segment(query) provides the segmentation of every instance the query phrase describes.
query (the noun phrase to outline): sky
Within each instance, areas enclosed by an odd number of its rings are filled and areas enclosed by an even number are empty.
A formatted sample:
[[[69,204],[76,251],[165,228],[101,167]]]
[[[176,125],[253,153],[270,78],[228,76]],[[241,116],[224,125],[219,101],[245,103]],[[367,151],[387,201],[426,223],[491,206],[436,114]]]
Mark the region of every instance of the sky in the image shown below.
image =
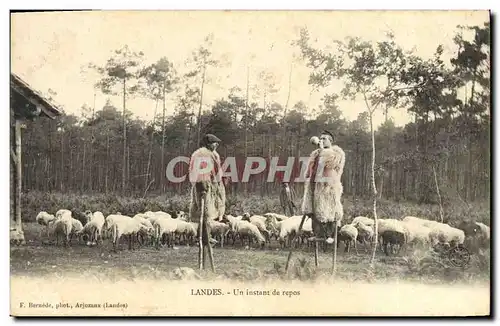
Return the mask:
[[[102,11],[98,12],[63,12],[19,13],[11,14],[11,70],[45,95],[49,88],[56,92],[55,101],[69,113],[80,115],[82,104],[94,105],[94,84],[99,76],[92,73],[82,73],[82,68],[92,62],[103,66],[112,53],[126,44],[134,51],[144,51],[146,64],[152,63],[164,56],[173,62],[178,72],[185,72],[184,62],[210,32],[214,35],[212,50],[215,58],[224,61],[223,67],[211,68],[206,72],[212,81],[204,89],[204,105],[207,109],[216,99],[226,97],[232,87],[246,88],[247,69],[250,65],[250,84],[256,84],[258,73],[264,70],[274,74],[278,91],[271,99],[285,106],[288,93],[288,79],[292,63],[290,106],[301,100],[309,107],[318,107],[325,92],[340,90],[341,85],[336,84],[325,90],[314,92],[308,82],[310,70],[301,62],[293,59],[299,50],[289,43],[298,38],[300,27],[306,27],[316,46],[324,48],[334,40],[341,40],[348,36],[357,36],[375,42],[384,38],[385,32],[390,31],[395,35],[395,40],[406,50],[412,50],[423,58],[431,57],[439,43],[444,46],[444,58],[448,60],[456,50],[453,40],[458,25],[480,25],[489,20],[489,13],[485,11],[244,11]],[[127,107],[134,115],[143,119],[151,119],[155,108],[155,102],[139,98],[128,101]],[[339,106],[345,119],[354,120],[365,108],[362,101],[340,101]],[[397,125],[403,125],[411,118],[403,109],[391,108],[389,113]],[[120,109],[122,104],[120,97],[110,97],[97,92],[95,99],[96,110],[102,108],[108,97]],[[375,126],[379,125],[384,119],[381,111],[374,116]],[[172,113],[174,109],[174,101],[168,101],[167,112]]]

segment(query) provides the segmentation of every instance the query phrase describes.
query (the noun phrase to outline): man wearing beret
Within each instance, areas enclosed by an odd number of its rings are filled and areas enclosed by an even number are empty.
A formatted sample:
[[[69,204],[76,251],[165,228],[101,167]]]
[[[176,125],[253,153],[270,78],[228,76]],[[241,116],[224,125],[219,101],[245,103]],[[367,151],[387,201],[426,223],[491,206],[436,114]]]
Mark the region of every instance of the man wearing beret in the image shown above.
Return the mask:
[[[194,222],[199,222],[201,215],[201,199],[204,198],[204,225],[200,225],[202,232],[202,242],[204,246],[209,245],[209,239],[212,244],[216,241],[210,238],[210,221],[215,220],[221,220],[225,212],[225,202],[226,198],[224,185],[222,181],[220,157],[216,150],[221,140],[213,134],[206,134],[202,140],[203,146],[196,150],[191,156],[189,174],[191,184],[192,183],[190,208],[189,211],[190,220]]]

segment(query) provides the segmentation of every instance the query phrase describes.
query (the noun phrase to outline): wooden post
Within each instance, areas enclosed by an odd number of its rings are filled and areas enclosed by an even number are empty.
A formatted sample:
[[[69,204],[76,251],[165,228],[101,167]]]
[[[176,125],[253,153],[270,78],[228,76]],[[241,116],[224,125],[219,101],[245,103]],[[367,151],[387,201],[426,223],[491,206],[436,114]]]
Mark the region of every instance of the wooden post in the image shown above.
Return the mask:
[[[21,132],[22,122],[16,118],[15,125],[15,165],[16,167],[14,176],[15,190],[15,206],[14,208],[15,212],[14,217],[15,221],[16,237],[19,237],[17,242],[24,243],[24,236],[22,230],[21,205],[22,179],[22,171],[21,148]]]

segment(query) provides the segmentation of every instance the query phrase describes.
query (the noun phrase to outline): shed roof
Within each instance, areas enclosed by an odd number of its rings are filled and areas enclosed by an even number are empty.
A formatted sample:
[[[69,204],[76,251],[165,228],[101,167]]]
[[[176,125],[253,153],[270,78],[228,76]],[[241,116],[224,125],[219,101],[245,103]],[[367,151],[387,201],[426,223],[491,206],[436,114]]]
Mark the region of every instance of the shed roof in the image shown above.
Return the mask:
[[[56,105],[50,101],[37,91],[21,78],[17,75],[11,72],[11,78],[10,85],[11,89],[24,97],[33,104],[40,108],[42,114],[52,119],[62,114],[62,110]]]

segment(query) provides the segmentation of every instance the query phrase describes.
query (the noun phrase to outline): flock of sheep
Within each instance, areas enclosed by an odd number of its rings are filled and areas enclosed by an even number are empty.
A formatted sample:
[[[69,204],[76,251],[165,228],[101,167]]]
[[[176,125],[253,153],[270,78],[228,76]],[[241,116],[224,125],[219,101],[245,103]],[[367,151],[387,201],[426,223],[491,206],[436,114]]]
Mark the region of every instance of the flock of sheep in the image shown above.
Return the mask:
[[[114,252],[122,238],[127,238],[129,250],[133,249],[135,241],[141,246],[153,246],[158,249],[162,246],[172,247],[176,244],[197,245],[198,223],[189,222],[187,214],[182,211],[167,213],[163,211],[139,213],[132,217],[117,213],[105,217],[100,211],[80,213],[62,209],[53,215],[43,211],[36,216],[37,223],[46,227],[46,236],[58,245],[60,237],[67,246],[74,238],[91,246],[101,244],[108,238],[112,243]],[[484,246],[489,245],[490,228],[483,223],[475,222],[463,222],[456,228],[447,224],[411,216],[406,216],[402,220],[390,219],[378,219],[377,234],[381,248],[387,255],[396,253],[405,245],[432,248],[439,244],[450,247],[463,245],[466,237],[474,237]],[[274,237],[282,247],[290,246],[297,235],[302,216],[298,215],[290,217],[272,212],[257,216],[246,213],[240,216],[227,215],[220,221],[210,221],[211,243],[218,244],[222,247],[230,242],[233,246],[238,242],[247,249],[255,244],[264,248]],[[357,243],[366,244],[371,243],[375,234],[375,221],[369,217],[357,216],[350,223],[339,227],[337,245],[344,243],[346,253],[353,246],[357,253]],[[312,244],[309,240],[313,235],[311,218],[306,218],[297,245]]]

